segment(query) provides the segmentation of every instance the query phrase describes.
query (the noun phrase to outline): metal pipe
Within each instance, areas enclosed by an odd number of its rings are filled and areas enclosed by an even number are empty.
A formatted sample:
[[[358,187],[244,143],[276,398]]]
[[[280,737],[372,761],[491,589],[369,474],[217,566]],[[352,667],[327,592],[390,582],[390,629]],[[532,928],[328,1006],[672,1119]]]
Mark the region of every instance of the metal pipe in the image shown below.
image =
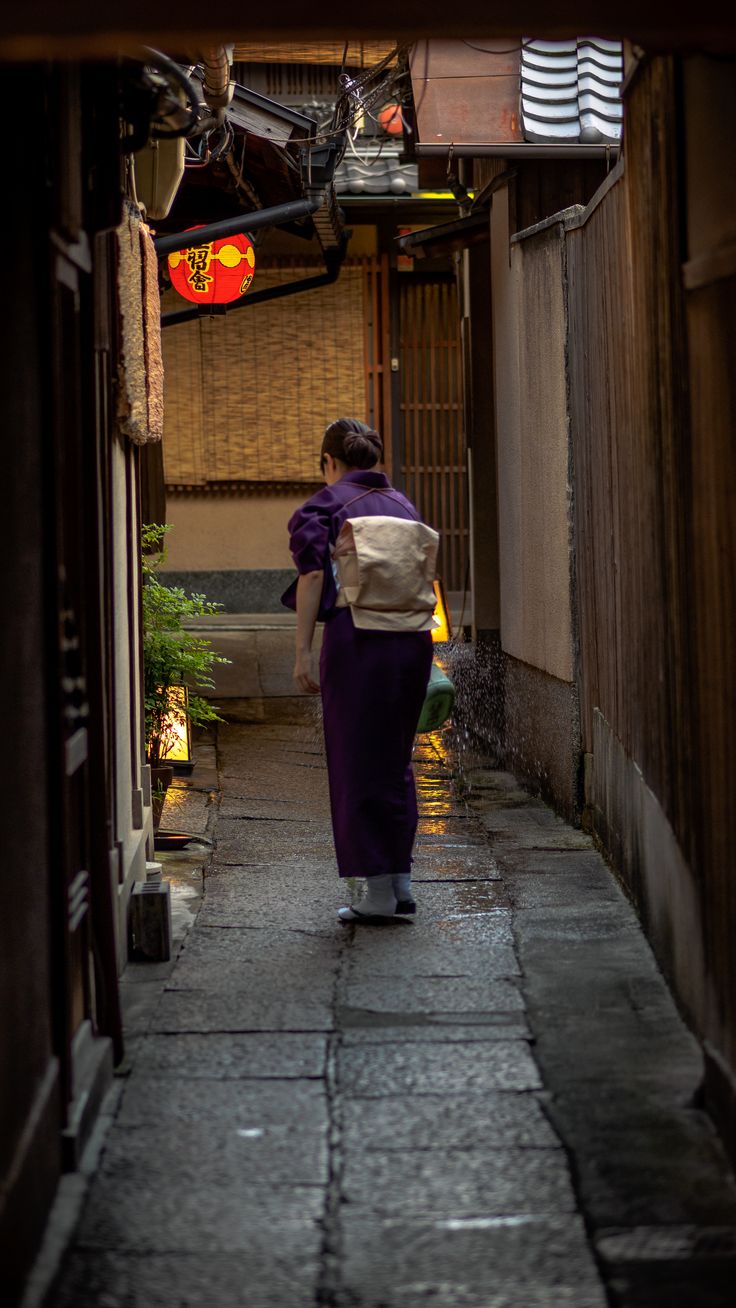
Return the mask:
[[[224,111],[232,99],[234,84],[230,79],[230,64],[226,48],[222,45],[201,47],[201,56],[205,74],[203,88],[204,100],[213,111]]]
[[[324,273],[310,278],[300,279],[249,294],[225,304],[206,306],[193,306],[189,309],[177,310],[161,316],[161,327],[172,326],[199,318],[214,316],[221,316],[234,309],[243,308],[334,283],[338,278],[342,262],[342,257]]]
[[[195,242],[197,246],[222,238],[271,226],[281,226],[316,212],[323,204],[323,195],[314,199],[294,201],[249,213],[242,213],[234,217],[207,224],[193,230],[160,236],[154,239],[155,252],[160,257],[191,247]]]
[[[450,156],[464,158],[478,157],[523,158],[588,158],[617,157],[620,149],[619,144],[599,144],[573,143],[565,144],[511,143],[469,143],[448,142],[441,144],[416,144],[415,150],[418,157],[431,158]]]

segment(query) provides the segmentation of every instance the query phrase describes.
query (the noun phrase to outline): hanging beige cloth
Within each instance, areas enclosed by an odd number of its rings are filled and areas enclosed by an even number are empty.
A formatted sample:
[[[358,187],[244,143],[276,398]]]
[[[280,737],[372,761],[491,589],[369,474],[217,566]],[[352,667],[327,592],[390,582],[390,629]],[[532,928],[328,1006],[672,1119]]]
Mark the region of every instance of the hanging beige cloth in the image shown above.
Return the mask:
[[[137,444],[161,441],[163,432],[163,367],[161,347],[160,302],[156,253],[151,236],[134,207],[128,206],[122,225],[116,231],[117,259],[117,284],[120,330],[120,347],[118,365],[117,408],[121,431]]]
[[[428,631],[435,625],[433,615],[436,604],[433,582],[435,577],[439,537],[435,531],[422,522],[381,515],[350,518],[343,524],[334,549],[334,557],[339,585],[337,607],[350,607],[355,626],[362,629]]]

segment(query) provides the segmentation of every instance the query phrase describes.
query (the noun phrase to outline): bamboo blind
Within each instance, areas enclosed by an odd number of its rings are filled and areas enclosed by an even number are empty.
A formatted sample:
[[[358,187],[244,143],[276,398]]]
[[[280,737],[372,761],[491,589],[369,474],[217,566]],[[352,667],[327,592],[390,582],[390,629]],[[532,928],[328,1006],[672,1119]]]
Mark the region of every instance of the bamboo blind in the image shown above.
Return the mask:
[[[166,329],[163,334],[165,377],[164,466],[167,485],[206,486],[211,483],[247,481],[284,481],[313,482],[319,478],[318,451],[325,427],[339,415],[366,416],[366,381],[364,351],[364,269],[360,266],[345,266],[336,284],[220,317],[206,318]],[[283,267],[257,273],[258,290],[313,273],[315,269]],[[164,300],[164,309],[182,306],[180,297],[172,292]]]
[[[234,62],[255,63],[300,63],[342,66],[345,42],[292,42],[279,43],[236,43],[234,49]],[[380,62],[394,47],[394,43],[375,41],[349,41],[345,62],[348,67],[370,67]]]

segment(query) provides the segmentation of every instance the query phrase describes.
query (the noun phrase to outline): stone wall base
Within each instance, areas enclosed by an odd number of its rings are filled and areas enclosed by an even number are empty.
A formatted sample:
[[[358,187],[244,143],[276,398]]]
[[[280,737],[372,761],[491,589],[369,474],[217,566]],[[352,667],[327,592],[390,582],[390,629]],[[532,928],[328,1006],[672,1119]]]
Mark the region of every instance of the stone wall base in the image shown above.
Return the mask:
[[[736,1158],[736,1071],[725,1054],[726,1038],[719,1024],[717,998],[710,980],[704,948],[701,899],[696,880],[665,814],[634,760],[630,757],[599,710],[594,713],[592,761],[588,758],[586,819],[632,897],[655,954],[688,1021],[705,1046],[705,1100],[732,1157]]]
[[[569,821],[579,824],[582,808],[582,762],[577,692],[575,687],[506,654],[504,658],[504,689],[505,711],[504,746],[505,766],[520,777],[533,792],[541,794]]]

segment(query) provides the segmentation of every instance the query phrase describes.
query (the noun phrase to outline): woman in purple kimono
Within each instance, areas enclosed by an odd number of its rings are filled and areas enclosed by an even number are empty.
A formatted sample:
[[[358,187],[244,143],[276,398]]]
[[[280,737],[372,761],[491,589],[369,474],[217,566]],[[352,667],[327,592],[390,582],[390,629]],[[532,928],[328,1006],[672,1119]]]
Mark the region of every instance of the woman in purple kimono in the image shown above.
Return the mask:
[[[340,877],[365,877],[367,888],[358,908],[340,908],[338,917],[349,922],[373,921],[416,911],[411,889],[412,850],[417,826],[417,800],[410,756],[431,669],[432,644],[430,631],[360,629],[354,625],[350,607],[336,607],[337,591],[330,552],[347,517],[381,515],[417,520],[419,516],[409,500],[391,487],[385,474],[374,469],[384,454],[380,435],[356,419],[340,419],[327,428],[322,445],[321,468],[326,485],[295,512],[289,523],[291,550],[299,575],[296,585],[297,638],[294,680],[302,692],[322,695],[325,740],[334,840]],[[313,662],[312,645],[317,618],[325,623],[318,684]]]

